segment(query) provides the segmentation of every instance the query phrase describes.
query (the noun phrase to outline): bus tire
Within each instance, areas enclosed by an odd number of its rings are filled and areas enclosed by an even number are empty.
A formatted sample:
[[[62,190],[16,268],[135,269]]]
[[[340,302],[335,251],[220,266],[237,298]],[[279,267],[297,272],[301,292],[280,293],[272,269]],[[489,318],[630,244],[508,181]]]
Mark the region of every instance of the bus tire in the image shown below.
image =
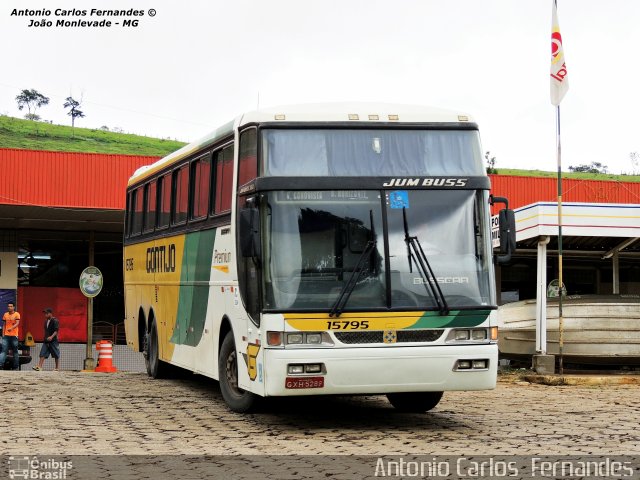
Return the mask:
[[[157,328],[155,319],[151,322],[151,327],[145,338],[144,348],[145,352],[145,364],[148,375],[153,378],[161,378],[166,377],[169,365],[159,359],[159,345]]]
[[[400,412],[415,413],[423,413],[432,409],[437,405],[443,396],[443,392],[405,392],[401,393],[390,393],[386,395],[390,403]]]
[[[253,409],[256,403],[257,398],[253,393],[243,390],[238,387],[238,355],[236,351],[234,338],[232,332],[228,332],[224,339],[220,350],[218,368],[220,388],[223,399],[229,408],[233,411],[239,413],[244,413]]]

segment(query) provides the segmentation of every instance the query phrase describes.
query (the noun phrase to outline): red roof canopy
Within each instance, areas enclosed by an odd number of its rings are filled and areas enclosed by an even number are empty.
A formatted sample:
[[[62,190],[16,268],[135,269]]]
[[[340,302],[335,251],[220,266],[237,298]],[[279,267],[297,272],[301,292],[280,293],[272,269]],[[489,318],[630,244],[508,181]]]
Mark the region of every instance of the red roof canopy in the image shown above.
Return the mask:
[[[138,167],[152,163],[160,157],[83,153],[57,152],[14,149],[0,149],[1,183],[0,204],[67,207],[123,210],[125,205],[125,192],[128,179]]]
[[[629,182],[606,180],[563,179],[562,184],[562,202],[610,203],[631,204],[640,204],[640,182]],[[491,191],[494,195],[508,198],[510,208],[514,209],[537,202],[557,202],[557,178],[511,176],[503,175],[489,175],[491,182]]]
[[[0,204],[13,205],[46,206],[123,210],[125,205],[125,192],[128,179],[138,167],[152,163],[160,157],[83,153],[56,152],[13,149],[0,149],[1,183]],[[563,202],[626,203],[640,204],[640,182],[630,182],[565,179],[563,183]],[[515,208],[537,202],[557,200],[557,186],[555,178],[490,175],[493,194],[508,198],[510,207]]]

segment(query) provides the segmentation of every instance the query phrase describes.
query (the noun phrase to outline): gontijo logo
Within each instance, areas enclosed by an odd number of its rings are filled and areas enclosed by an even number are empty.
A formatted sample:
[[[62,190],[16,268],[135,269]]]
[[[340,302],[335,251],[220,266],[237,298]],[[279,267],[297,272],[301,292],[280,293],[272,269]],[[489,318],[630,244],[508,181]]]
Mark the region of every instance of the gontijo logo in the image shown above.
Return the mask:
[[[147,248],[146,255],[146,273],[167,273],[176,271],[176,244],[170,244],[168,245],[161,245]]]

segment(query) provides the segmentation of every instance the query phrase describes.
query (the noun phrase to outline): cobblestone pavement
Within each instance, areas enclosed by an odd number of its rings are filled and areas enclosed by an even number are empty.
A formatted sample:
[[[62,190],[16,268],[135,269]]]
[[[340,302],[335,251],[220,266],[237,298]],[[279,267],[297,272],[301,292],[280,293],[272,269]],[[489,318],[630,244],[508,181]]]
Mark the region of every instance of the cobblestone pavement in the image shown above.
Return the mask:
[[[251,454],[399,455],[404,454],[455,455],[491,455],[640,454],[640,386],[627,385],[583,387],[573,386],[547,386],[501,380],[494,391],[468,392],[447,392],[438,407],[428,414],[397,414],[383,396],[280,399],[268,402],[258,414],[241,415],[230,412],[223,403],[217,382],[196,375],[187,379],[153,380],[142,374],[121,373],[104,374],[37,372],[0,372],[0,405],[5,420],[0,425],[0,443],[3,452],[22,455],[127,454],[188,454],[192,455]]]

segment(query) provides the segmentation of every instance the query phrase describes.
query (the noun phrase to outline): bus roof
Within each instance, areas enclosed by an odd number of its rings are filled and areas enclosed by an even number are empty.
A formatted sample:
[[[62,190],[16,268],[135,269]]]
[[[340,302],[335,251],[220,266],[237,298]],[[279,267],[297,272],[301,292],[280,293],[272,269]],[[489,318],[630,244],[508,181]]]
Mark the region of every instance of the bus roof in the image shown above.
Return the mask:
[[[384,103],[352,102],[339,103],[303,104],[271,107],[245,113],[198,140],[189,144],[149,165],[138,168],[129,180],[128,185],[132,185],[156,172],[164,167],[191,155],[232,135],[235,128],[248,124],[270,122],[332,122],[353,123],[361,126],[366,123],[377,124],[383,123],[387,124],[400,123],[405,124],[450,123],[474,123],[473,119],[465,113],[422,106]]]
[[[421,106],[381,103],[355,102],[347,103],[330,103],[281,106],[267,108],[247,113],[242,116],[240,125],[249,123],[260,122],[286,121],[301,122],[388,122],[413,123],[449,123],[468,122],[472,121],[467,114],[451,111]]]

